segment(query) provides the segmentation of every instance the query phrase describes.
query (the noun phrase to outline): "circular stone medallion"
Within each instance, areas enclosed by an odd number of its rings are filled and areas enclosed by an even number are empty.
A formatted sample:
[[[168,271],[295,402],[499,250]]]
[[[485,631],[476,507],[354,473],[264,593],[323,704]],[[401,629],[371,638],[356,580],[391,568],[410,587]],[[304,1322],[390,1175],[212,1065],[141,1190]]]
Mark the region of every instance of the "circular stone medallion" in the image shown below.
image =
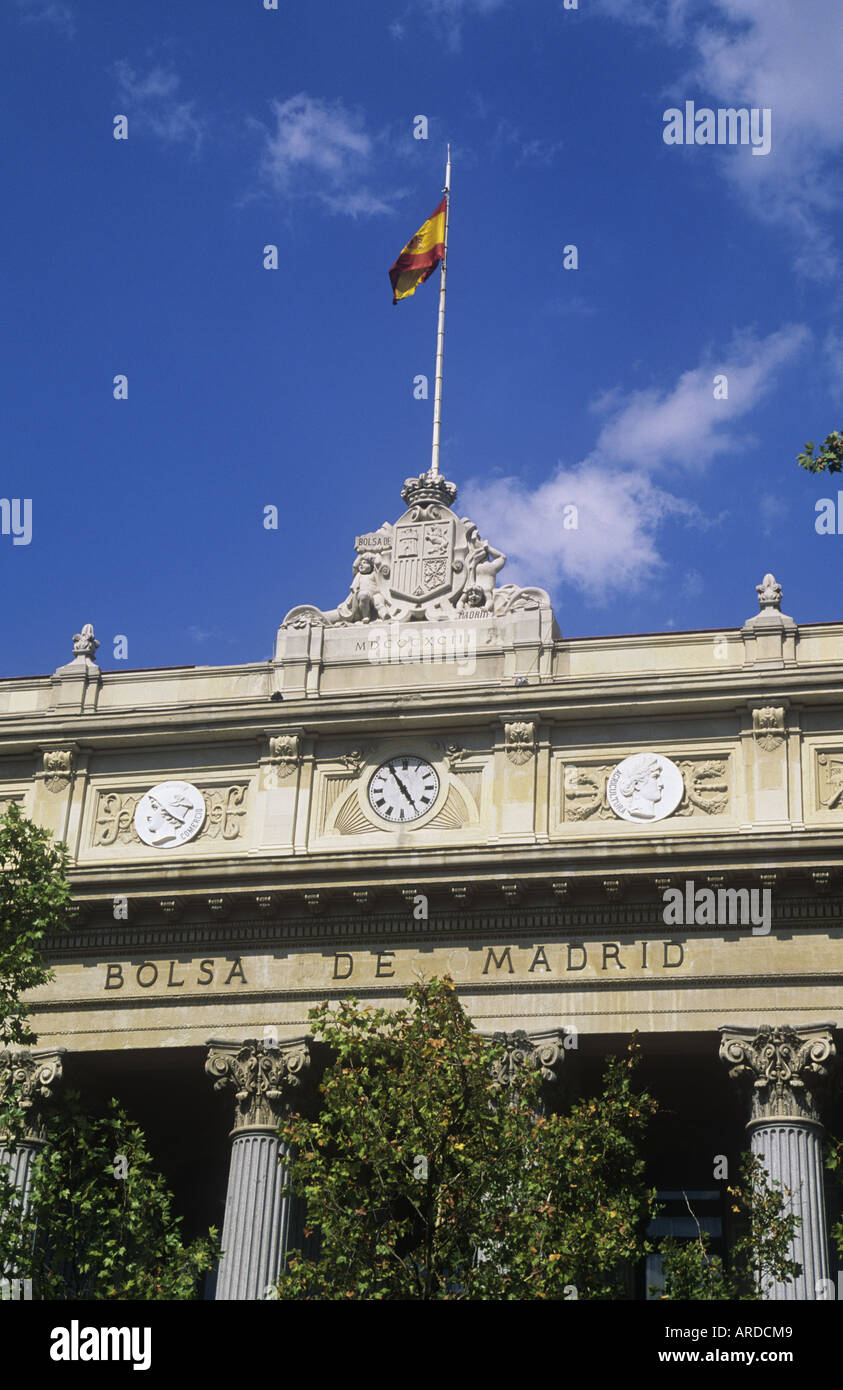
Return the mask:
[[[625,820],[640,823],[664,819],[675,811],[683,797],[684,785],[681,770],[669,759],[662,754],[638,753],[625,759],[612,770],[607,782],[607,798],[616,815]]]
[[[181,781],[172,781],[157,784],[142,797],[135,811],[134,827],[141,840],[149,846],[167,848],[178,846],[194,838],[205,820],[206,808],[203,796],[195,786]]]

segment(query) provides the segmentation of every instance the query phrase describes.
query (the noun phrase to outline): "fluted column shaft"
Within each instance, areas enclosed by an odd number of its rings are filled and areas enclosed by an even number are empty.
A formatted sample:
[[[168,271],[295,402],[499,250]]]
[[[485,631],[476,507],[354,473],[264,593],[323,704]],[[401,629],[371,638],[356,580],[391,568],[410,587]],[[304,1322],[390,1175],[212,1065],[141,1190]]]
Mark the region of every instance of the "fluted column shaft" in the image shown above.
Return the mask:
[[[0,1143],[0,1164],[8,1169],[10,1178],[19,1195],[22,1211],[28,1208],[34,1162],[42,1146],[41,1141],[31,1140],[23,1140],[11,1151],[5,1144]]]
[[[277,1131],[280,1121],[304,1095],[305,1082],[311,1080],[311,1054],[307,1039],[297,1039],[292,1042],[268,1046],[255,1039],[241,1043],[211,1042],[206,1071],[215,1078],[215,1089],[234,1087],[236,1095],[236,1119],[231,1135],[231,1153],[222,1240],[223,1251],[217,1275],[216,1300],[260,1300],[277,1281],[284,1267],[288,1251],[300,1244],[303,1227],[301,1201],[291,1194],[281,1195],[288,1179],[287,1150]]]
[[[275,1131],[256,1129],[239,1131],[233,1136],[222,1240],[223,1254],[218,1271],[216,1300],[252,1300],[261,1298],[280,1277],[287,1252],[296,1245],[301,1225],[298,1200],[292,1195],[281,1195],[288,1177],[285,1161],[287,1151]]]
[[[758,1029],[722,1027],[720,1058],[730,1066],[730,1077],[750,1087],[751,1117],[747,1126],[752,1153],[761,1160],[770,1179],[783,1188],[786,1210],[800,1218],[788,1255],[802,1266],[802,1273],[791,1281],[771,1283],[763,1292],[765,1300],[802,1301],[821,1298],[829,1276],[829,1262],[822,1145],[824,1131],[819,1116],[820,1095],[835,1055],[831,1024],[792,1027],[766,1025]]]
[[[761,1159],[771,1179],[779,1181],[787,1194],[788,1209],[801,1219],[788,1254],[802,1266],[802,1274],[786,1284],[776,1282],[765,1295],[770,1300],[811,1300],[816,1298],[819,1281],[829,1279],[829,1263],[822,1149],[823,1129],[821,1125],[796,1119],[751,1122],[747,1127],[751,1141],[751,1152]]]

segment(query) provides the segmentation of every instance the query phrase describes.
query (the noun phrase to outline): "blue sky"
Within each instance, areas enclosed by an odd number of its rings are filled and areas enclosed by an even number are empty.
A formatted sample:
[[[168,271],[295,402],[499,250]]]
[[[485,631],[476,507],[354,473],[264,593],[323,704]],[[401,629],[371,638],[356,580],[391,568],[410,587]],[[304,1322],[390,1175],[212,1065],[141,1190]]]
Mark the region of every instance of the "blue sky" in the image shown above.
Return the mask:
[[[0,535],[6,630],[0,675],[47,673],[70,657],[70,636],[92,620],[104,669],[266,660],[283,614],[300,602],[333,608],[349,590],[354,537],[400,515],[403,479],[428,467],[432,402],[413,399],[413,377],[433,370],[435,281],[393,308],[387,271],[401,248],[439,201],[447,139],[454,157],[442,468],[461,488],[456,508],[511,557],[502,579],[548,587],[565,636],[736,626],[756,610],[755,586],[770,569],[784,586],[784,610],[803,623],[840,619],[842,537],[815,533],[815,502],[838,488],[797,470],[796,453],[843,424],[843,328],[840,321],[843,11],[835,0],[581,0],[574,11],[558,0],[308,0],[265,11],[262,0],[108,0],[6,0],[0,20],[3,157],[3,438],[0,497],[33,500],[30,544]],[[664,111],[685,104],[770,108],[772,149],[664,144]],[[578,531],[562,530],[562,507],[578,506]],[[278,244],[280,269],[263,269],[263,247]],[[129,140],[112,139],[114,115],[128,116]],[[128,637],[128,662],[113,660],[115,635]],[[128,375],[128,400],[113,400],[116,374]],[[579,268],[563,268],[563,246],[577,245]],[[265,506],[279,507],[278,531],[263,528]],[[429,139],[412,138],[416,115],[428,117]],[[727,376],[729,399],[714,399],[715,375]]]

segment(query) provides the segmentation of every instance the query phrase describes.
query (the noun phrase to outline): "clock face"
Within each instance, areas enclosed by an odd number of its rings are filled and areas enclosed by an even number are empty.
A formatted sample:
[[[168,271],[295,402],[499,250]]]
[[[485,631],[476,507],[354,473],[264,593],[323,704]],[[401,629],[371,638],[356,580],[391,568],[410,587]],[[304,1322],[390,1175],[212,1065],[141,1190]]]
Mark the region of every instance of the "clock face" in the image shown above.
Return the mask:
[[[430,809],[439,791],[439,777],[429,762],[416,756],[401,755],[384,762],[375,772],[369,784],[368,795],[371,807],[379,817],[392,823],[407,823],[417,820]]]

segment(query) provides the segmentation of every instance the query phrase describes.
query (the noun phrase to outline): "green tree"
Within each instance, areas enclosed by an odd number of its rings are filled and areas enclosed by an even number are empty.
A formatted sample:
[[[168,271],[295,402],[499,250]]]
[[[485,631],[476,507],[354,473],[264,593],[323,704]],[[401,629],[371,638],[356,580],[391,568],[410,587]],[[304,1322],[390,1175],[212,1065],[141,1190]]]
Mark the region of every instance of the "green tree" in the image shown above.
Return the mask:
[[[161,1175],[156,1172],[143,1133],[113,1098],[103,1118],[86,1116],[77,1094],[70,1091],[48,1120],[46,1142],[35,1163],[28,1213],[22,1218],[16,1192],[0,1167],[0,1268],[13,1269],[18,1278],[31,1278],[33,1298],[51,1300],[184,1300],[198,1296],[200,1276],[212,1268],[219,1254],[216,1229],[186,1245],[181,1233],[182,1218],[173,1215],[173,1199]]]
[[[804,452],[798,455],[797,461],[800,467],[814,474],[819,474],[824,472],[837,473],[843,471],[843,431],[833,431],[824,441],[818,454],[814,456],[814,442],[810,441],[806,444]]]
[[[785,1210],[785,1195],[779,1184],[771,1182],[761,1161],[751,1153],[742,1157],[738,1185],[727,1188],[732,1212],[737,1218],[737,1234],[730,1247],[726,1262],[711,1252],[711,1236],[697,1225],[697,1238],[682,1243],[669,1236],[659,1243],[664,1281],[661,1297],[668,1300],[754,1301],[763,1299],[772,1282],[787,1283],[801,1272],[801,1266],[788,1255],[800,1218]]]
[[[836,1175],[839,1185],[841,1173],[843,1175],[843,1142],[829,1135],[826,1142],[826,1151],[825,1160],[827,1168]],[[837,1248],[839,1258],[843,1263],[843,1219],[838,1219],[831,1229],[831,1236]]]
[[[48,831],[29,822],[16,803],[11,803],[0,821],[0,1047],[34,1043],[38,1039],[28,1023],[29,1005],[20,997],[26,992],[53,979],[53,972],[43,966],[41,953],[44,936],[66,928],[71,894],[67,878],[67,850],[65,845],[55,842]]]
[[[334,1059],[321,1084],[321,1105],[315,1118],[294,1116],[282,1126],[282,1137],[293,1146],[292,1188],[307,1199],[308,1221],[320,1231],[319,1259],[293,1254],[277,1288],[283,1299],[520,1299],[610,1298],[626,1296],[624,1269],[646,1249],[642,1231],[652,1213],[654,1194],[645,1188],[641,1142],[656,1102],[631,1086],[636,1057],[609,1058],[601,1095],[575,1103],[567,1115],[542,1114],[540,1072],[521,1071],[514,1086],[496,1084],[489,1065],[505,1054],[478,1034],[461,1007],[450,979],[418,984],[409,991],[409,1007],[398,1011],[362,1009],[354,999],[311,1010],[311,1031],[329,1047]]]

